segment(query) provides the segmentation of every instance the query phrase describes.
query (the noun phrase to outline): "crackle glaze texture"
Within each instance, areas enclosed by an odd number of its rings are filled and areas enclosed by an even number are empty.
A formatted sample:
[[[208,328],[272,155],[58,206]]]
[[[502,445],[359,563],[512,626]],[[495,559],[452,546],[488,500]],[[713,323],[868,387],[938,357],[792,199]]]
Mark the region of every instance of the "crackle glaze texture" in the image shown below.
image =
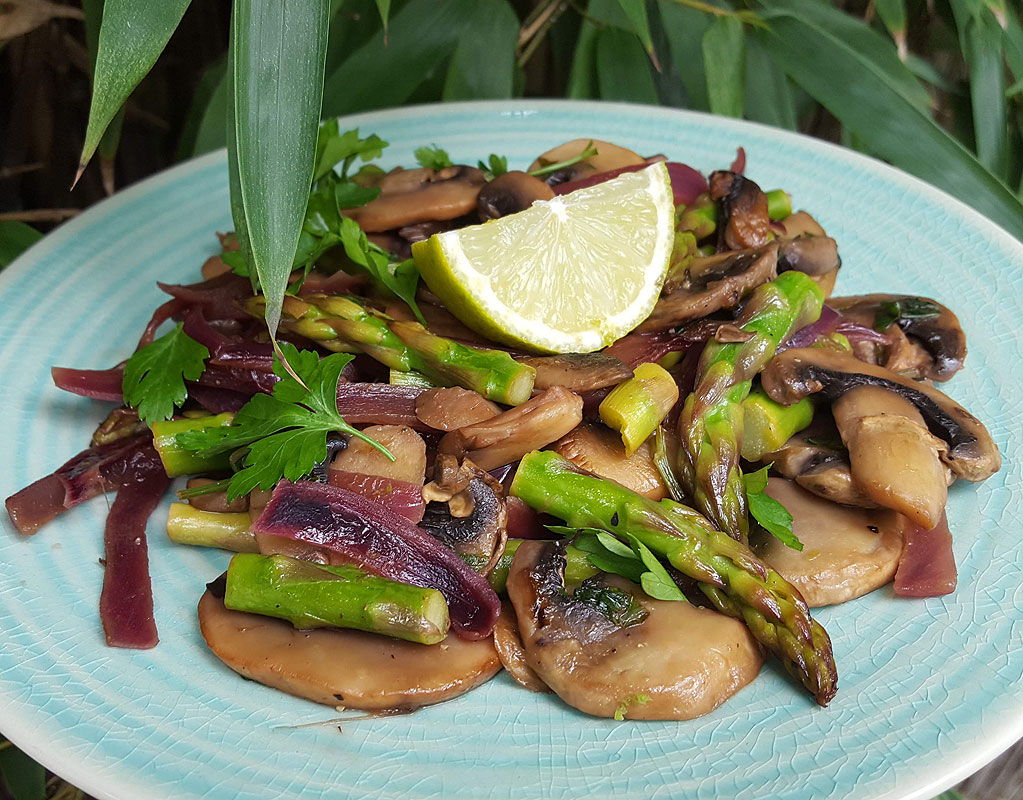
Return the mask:
[[[898,599],[886,588],[846,605],[815,612],[832,636],[840,673],[839,694],[826,711],[770,664],[753,684],[706,718],[686,723],[617,722],[586,717],[549,696],[525,692],[503,675],[464,698],[405,717],[294,729],[288,727],[332,718],[332,711],[240,679],[206,650],[199,634],[194,609],[205,584],[224,569],[228,555],[171,545],[161,529],[168,501],[153,516],[148,532],[160,646],[143,652],[107,649],[98,619],[105,500],[78,507],[31,538],[17,536],[5,518],[0,525],[0,729],[31,755],[103,800],[266,800],[270,798],[649,798],[812,798],[884,800],[928,798],[992,758],[1023,733],[1023,553],[1021,549],[1020,434],[1023,294],[1023,246],[959,202],[893,169],[848,151],[764,127],[696,114],[625,105],[521,102],[426,107],[365,114],[342,122],[390,141],[385,163],[411,165],[414,147],[436,142],[458,163],[503,153],[519,169],[550,146],[575,137],[608,139],[647,154],[661,152],[705,170],[728,166],[740,144],[747,149],[749,175],[767,189],[783,186],[837,238],[844,263],[837,291],[917,293],[937,298],[955,309],[967,333],[971,355],[949,390],[988,425],[1006,458],[1002,472],[981,486],[957,483],[950,492],[949,515],[959,567],[959,589],[949,597],[919,601]],[[154,281],[193,282],[204,259],[218,249],[214,231],[231,229],[226,161],[223,151],[182,165],[115,195],[46,238],[0,276],[0,375],[1,496],[9,495],[80,451],[109,406],[62,393],[50,384],[50,365],[103,369],[126,357],[161,295]]]

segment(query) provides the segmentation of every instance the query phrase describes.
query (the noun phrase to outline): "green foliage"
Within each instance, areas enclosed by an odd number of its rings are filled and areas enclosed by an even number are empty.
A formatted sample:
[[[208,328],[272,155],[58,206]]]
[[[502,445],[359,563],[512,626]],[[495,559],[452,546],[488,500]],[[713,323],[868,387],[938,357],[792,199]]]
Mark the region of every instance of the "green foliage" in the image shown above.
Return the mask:
[[[250,0],[234,0],[228,63],[230,94],[228,143],[232,214],[241,249],[266,298],[266,322],[272,337],[276,334],[284,295],[302,230],[312,178],[323,87],[329,8],[328,0],[289,0],[285,3]]]
[[[799,551],[803,551],[803,545],[793,532],[792,527],[793,517],[780,502],[764,493],[767,484],[769,466],[743,476],[750,515],[768,532],[788,547]]]
[[[44,768],[8,742],[0,740],[0,784],[6,787],[8,795],[14,800],[44,800],[46,793],[45,787],[46,777]]]
[[[42,234],[34,228],[22,222],[14,220],[2,220],[0,224],[0,269],[6,266],[37,241],[42,238]]]
[[[106,0],[105,4],[90,3],[87,9],[90,26],[94,24],[98,8],[102,7],[102,18],[95,55],[94,85],[87,130],[80,160],[82,171],[96,150],[104,133],[134,88],[149,71],[166,45],[189,4],[189,0],[162,0],[158,2],[140,2],[136,0]]]
[[[183,332],[183,324],[179,324],[176,328],[134,353],[125,365],[122,383],[122,389],[126,404],[137,409],[140,419],[148,423],[168,419],[173,415],[175,407],[182,406],[188,396],[184,380],[196,381],[205,370],[205,359],[209,357],[209,350]]]

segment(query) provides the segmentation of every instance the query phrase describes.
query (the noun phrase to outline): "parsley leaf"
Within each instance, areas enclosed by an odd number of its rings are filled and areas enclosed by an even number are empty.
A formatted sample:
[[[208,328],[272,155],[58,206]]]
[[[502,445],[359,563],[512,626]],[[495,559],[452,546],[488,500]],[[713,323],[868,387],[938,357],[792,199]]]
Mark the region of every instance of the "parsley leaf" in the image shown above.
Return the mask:
[[[337,165],[341,164],[341,178],[347,178],[349,169],[357,157],[365,162],[378,158],[389,144],[374,134],[362,139],[357,128],[340,134],[338,121],[334,119],[323,122],[319,128],[316,147],[314,182],[336,170]]]
[[[798,551],[803,551],[803,545],[793,532],[792,527],[793,517],[779,501],[763,493],[767,485],[768,466],[754,472],[743,475],[750,515],[766,530],[785,545]]]
[[[173,415],[175,407],[180,407],[188,397],[184,380],[195,381],[202,375],[209,352],[207,348],[184,333],[182,324],[178,324],[176,328],[134,353],[125,365],[122,386],[125,404],[137,409],[140,418],[148,423],[168,419]]]
[[[248,265],[240,249],[221,253],[221,260],[230,267],[234,273],[244,277],[250,277]]]
[[[874,329],[883,332],[893,323],[903,320],[935,318],[940,315],[940,309],[938,305],[926,299],[909,297],[901,300],[881,302],[875,316]]]
[[[424,146],[417,148],[414,152],[415,158],[421,167],[438,170],[453,166],[453,164],[447,152],[435,145],[431,146]]]
[[[584,582],[577,587],[572,596],[576,600],[598,611],[616,626],[624,628],[641,623],[649,616],[649,612],[638,602],[633,594],[615,586],[601,585],[590,580]]]
[[[388,290],[407,303],[421,324],[427,324],[415,300],[415,296],[420,275],[412,259],[392,264],[389,254],[379,246],[372,243],[354,220],[346,218],[341,221],[340,240],[346,254],[353,262],[362,267]]]
[[[501,156],[494,154],[489,155],[488,162],[478,161],[478,168],[484,173],[487,180],[491,180],[504,174],[508,171],[508,162],[507,157]]]
[[[312,351],[299,351],[291,343],[282,343],[282,352],[293,370],[309,388],[305,388],[288,373],[277,355],[274,360],[274,371],[281,379],[274,387],[272,395],[256,394],[236,414],[230,426],[183,432],[175,438],[180,447],[203,454],[214,454],[247,448],[240,471],[231,478],[227,493],[230,501],[257,488],[269,489],[282,479],[299,480],[327,457],[327,435],[332,432],[342,432],[361,438],[394,460],[390,453],[378,443],[346,423],[337,410],[336,392],[342,369],[353,357],[349,354],[337,353],[322,359]]]
[[[684,595],[667,572],[665,568],[649,549],[634,537],[630,536],[633,549],[640,558],[643,564],[648,570],[641,575],[640,583],[644,591],[650,596],[656,599],[668,601],[687,601]]]

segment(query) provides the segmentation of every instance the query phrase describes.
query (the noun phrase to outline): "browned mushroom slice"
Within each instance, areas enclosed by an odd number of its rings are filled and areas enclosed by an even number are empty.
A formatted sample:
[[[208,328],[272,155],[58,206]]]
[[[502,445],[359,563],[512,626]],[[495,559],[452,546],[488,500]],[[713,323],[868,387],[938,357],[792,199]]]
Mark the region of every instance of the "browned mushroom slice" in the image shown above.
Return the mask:
[[[882,318],[887,317],[891,320],[885,331],[892,341],[881,358],[876,359],[876,363],[911,377],[920,377],[938,381],[946,381],[962,368],[967,351],[965,334],[956,315],[945,306],[929,298],[902,295],[880,294],[829,298],[828,305],[850,320],[871,328]]]
[[[502,602],[502,610],[494,629],[494,644],[503,665],[514,680],[528,690],[539,693],[550,693],[551,691],[527,663],[524,649],[514,609],[510,602],[506,600]]]
[[[384,177],[379,184],[382,194],[364,206],[343,210],[344,215],[354,219],[364,231],[374,233],[388,231],[421,222],[455,219],[474,210],[479,191],[485,182],[485,177],[479,169],[467,166],[454,166],[441,169],[396,170]]]
[[[793,516],[793,532],[804,546],[802,551],[791,549],[769,534],[758,534],[751,538],[751,545],[755,553],[797,588],[811,607],[841,603],[868,593],[891,581],[897,569],[903,545],[902,522],[897,513],[886,510],[867,510],[845,507],[816,497],[787,480],[771,477],[765,493],[782,503]]]
[[[349,472],[380,476],[410,483],[423,484],[426,467],[426,447],[422,438],[409,427],[402,425],[375,425],[364,428],[364,433],[388,449],[394,457],[393,462],[378,450],[359,438],[353,437],[349,440],[348,446],[335,455],[332,467]]]
[[[811,427],[793,436],[779,449],[763,456],[762,463],[773,465],[773,470],[786,478],[796,481],[800,486],[814,494],[831,502],[873,509],[877,504],[871,500],[854,484],[846,450],[830,417],[825,421],[825,414],[818,413]]]
[[[490,419],[501,413],[501,408],[474,391],[458,387],[429,389],[416,399],[416,415],[425,424],[437,430],[450,431]]]
[[[848,449],[853,480],[866,495],[880,505],[902,513],[928,531],[938,524],[947,499],[946,469],[939,458],[947,449],[946,443],[929,433],[921,415],[913,403],[892,391],[880,387],[865,385],[848,390],[832,404],[832,412],[840,434]]]
[[[781,228],[778,239],[793,239],[805,236],[818,237],[826,236],[825,230],[808,212],[801,210],[790,215],[779,223],[773,224]]]
[[[763,388],[775,401],[789,405],[810,394],[819,393],[833,402],[848,390],[862,385],[874,385],[893,391],[911,402],[921,414],[929,431],[944,441],[949,448],[940,458],[956,475],[971,481],[983,480],[997,472],[1001,465],[1001,456],[990,434],[982,423],[940,390],[911,380],[881,367],[865,363],[847,353],[821,348],[793,348],[775,356],[761,376]]]
[[[812,277],[818,277],[837,271],[841,265],[837,245],[833,238],[823,237],[804,237],[788,240],[782,240],[779,244],[778,272],[789,270],[800,271]]]
[[[596,352],[581,354],[577,353],[535,357],[519,357],[515,360],[534,368],[536,375],[534,382],[534,389],[541,390],[557,385],[578,392],[590,391],[615,385],[633,376],[633,369],[614,356],[604,353]]]
[[[534,397],[525,403],[490,419],[447,433],[439,443],[439,452],[469,458],[481,468],[488,471],[520,459],[525,453],[541,448],[563,436],[578,425],[582,419],[582,398],[563,387],[555,386]]]
[[[616,576],[604,576],[602,586],[630,594],[645,614],[640,622],[624,627],[564,590],[565,551],[556,543],[534,541],[521,544],[512,563],[506,588],[516,612],[527,664],[564,702],[589,714],[611,718],[617,713],[636,719],[690,719],[710,712],[757,676],[764,659],[755,640],[741,622],[684,602],[650,600],[637,586]]]
[[[719,249],[738,250],[763,246],[769,241],[770,223],[767,196],[756,183],[740,174],[727,171],[715,171],[708,177],[710,196],[721,204],[722,218],[719,222]]]
[[[427,502],[425,514],[419,526],[460,555],[482,574],[489,574],[503,552],[507,539],[507,513],[502,485],[467,458],[460,463],[453,456],[440,454],[434,467],[434,480],[424,486],[422,495]]]
[[[706,316],[722,309],[733,309],[758,286],[777,277],[778,244],[772,243],[760,248],[720,253],[712,256],[694,259],[681,288],[669,294],[661,296],[649,317],[636,329],[640,332],[653,332],[665,330]]]
[[[509,171],[495,178],[480,190],[477,200],[477,209],[480,219],[484,221],[495,219],[525,210],[538,200],[551,200],[554,196],[554,191],[543,181],[525,172],[517,171]]]
[[[230,610],[208,590],[199,602],[198,613],[201,632],[208,646],[221,661],[244,677],[300,697],[331,706],[364,709],[412,709],[458,697],[490,679],[502,667],[491,638],[469,641],[450,634],[441,644],[429,646],[353,630],[327,629],[303,631],[282,620]]]
[[[793,477],[798,485],[822,499],[839,504],[864,508],[875,508],[879,505],[861,490],[853,477],[847,454],[840,459],[813,466]]]
[[[579,180],[588,176],[629,166],[642,165],[646,163],[646,159],[634,152],[618,145],[594,139],[575,139],[545,152],[530,165],[529,171],[533,172],[547,166],[577,158],[591,146],[596,150],[596,154],[569,167],[557,170],[545,176],[545,182],[552,186],[563,183]]]
[[[668,496],[668,490],[653,460],[651,441],[644,442],[631,456],[627,456],[620,436],[606,427],[595,423],[584,422],[555,443],[551,448],[578,466],[601,477],[613,480],[650,499],[659,500]]]

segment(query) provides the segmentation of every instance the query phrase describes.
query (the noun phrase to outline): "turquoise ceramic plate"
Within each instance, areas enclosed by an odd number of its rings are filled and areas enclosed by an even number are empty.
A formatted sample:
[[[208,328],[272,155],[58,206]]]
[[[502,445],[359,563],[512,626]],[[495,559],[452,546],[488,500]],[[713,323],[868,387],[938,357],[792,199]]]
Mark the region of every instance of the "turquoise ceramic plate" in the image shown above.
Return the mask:
[[[926,798],[976,769],[1023,734],[1023,553],[1019,545],[1021,445],[1019,435],[1023,247],[965,205],[885,165],[818,141],[750,124],[689,113],[626,105],[524,102],[423,107],[367,114],[344,121],[389,140],[386,163],[410,164],[414,147],[433,142],[471,164],[494,151],[520,167],[551,145],[579,136],[614,140],[644,153],[662,152],[706,170],[729,165],[740,144],[748,153],[748,173],[765,188],[784,187],[838,239],[844,262],[840,292],[920,292],[951,304],[966,328],[972,354],[950,391],[989,426],[1006,457],[1003,472],[980,486],[956,484],[948,506],[959,566],[959,589],[950,597],[920,601],[896,599],[888,588],[817,615],[831,633],[840,672],[840,693],[825,710],[770,665],[754,683],[708,717],[685,723],[617,722],[584,717],[551,696],[530,694],[502,675],[468,696],[406,717],[295,729],[291,726],[331,719],[332,711],[237,678],[206,650],[196,627],[195,606],[205,583],[225,568],[227,555],[170,545],[160,527],[166,504],[150,524],[150,551],[160,646],[147,652],[106,649],[97,619],[105,501],[77,508],[30,539],[18,537],[5,519],[0,535],[0,729],[28,753],[92,794],[107,800],[266,800],[270,798],[739,798]],[[125,357],[161,296],[154,281],[192,282],[203,260],[217,250],[214,231],[231,229],[225,156],[218,152],[167,171],[105,201],[45,239],[1,275],[0,452],[5,453],[0,495],[9,495],[80,451],[108,406],[58,392],[48,379],[51,364],[101,369]]]

